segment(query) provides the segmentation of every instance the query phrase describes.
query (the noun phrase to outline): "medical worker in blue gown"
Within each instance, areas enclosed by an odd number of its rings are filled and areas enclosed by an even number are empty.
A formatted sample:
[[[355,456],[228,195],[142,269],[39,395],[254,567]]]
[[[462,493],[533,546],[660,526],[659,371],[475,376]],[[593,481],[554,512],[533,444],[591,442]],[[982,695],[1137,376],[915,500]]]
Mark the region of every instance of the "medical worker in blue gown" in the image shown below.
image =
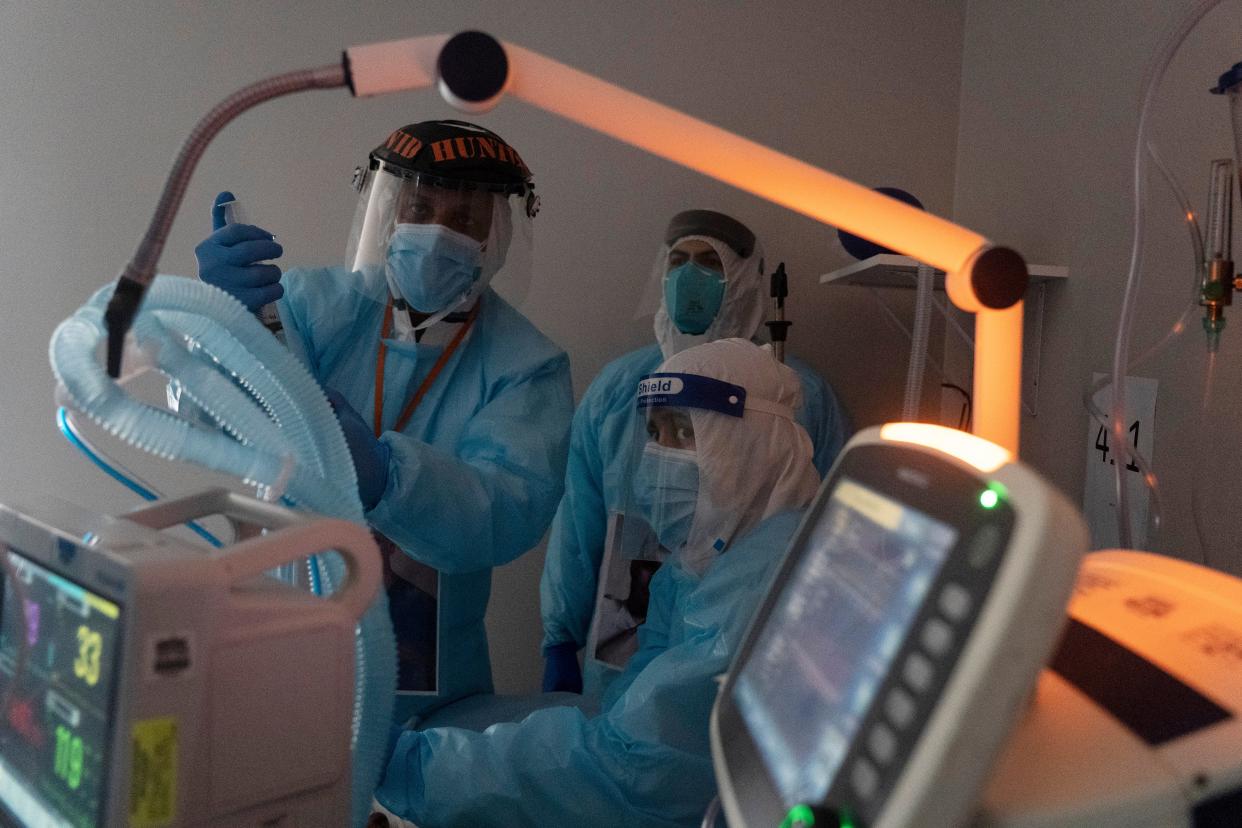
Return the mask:
[[[726,215],[708,210],[690,210],[675,215],[668,225],[652,276],[662,283],[662,301],[654,322],[657,342],[626,355],[607,365],[586,391],[574,416],[565,494],[554,519],[541,581],[541,608],[544,631],[542,646],[545,657],[544,691],[583,692],[583,678],[577,654],[587,642],[597,598],[598,581],[610,513],[620,508],[617,467],[622,439],[632,424],[629,388],[663,360],[690,346],[729,337],[754,338],[761,334],[770,291],[762,245],[745,225]],[[847,419],[829,385],[805,363],[791,356],[788,361],[802,379],[803,399],[796,418],[811,436],[816,469],[825,476],[850,433]],[[615,674],[587,656],[587,693],[594,696]]]
[[[590,717],[575,707],[544,708],[517,722],[496,724],[481,732],[451,727],[401,732],[376,799],[390,816],[422,826],[696,826],[715,791],[709,748],[709,717],[717,686],[713,677],[725,672],[803,511],[814,495],[819,481],[808,436],[795,418],[801,400],[798,373],[776,361],[768,350],[741,339],[728,339],[681,351],[661,365],[655,379],[670,381],[641,385],[637,398],[641,440],[626,455],[632,487],[631,507],[674,553],[652,578],[645,623],[639,628],[639,649],[604,698],[602,712]]]
[[[386,583],[399,647],[397,716],[400,722],[452,700],[493,690],[484,620],[493,570],[538,544],[561,496],[573,399],[567,355],[488,286],[498,274],[514,292],[529,278],[531,221],[538,208],[528,166],[511,146],[491,131],[459,121],[431,121],[402,127],[371,153],[367,167],[355,173],[360,199],[344,267],[280,269],[264,262],[282,253],[269,232],[247,224],[224,225],[220,196],[213,214],[216,231],[196,248],[202,280],[226,289],[253,310],[276,300],[289,347],[304,360],[331,400],[353,456],[361,499],[384,552]]]

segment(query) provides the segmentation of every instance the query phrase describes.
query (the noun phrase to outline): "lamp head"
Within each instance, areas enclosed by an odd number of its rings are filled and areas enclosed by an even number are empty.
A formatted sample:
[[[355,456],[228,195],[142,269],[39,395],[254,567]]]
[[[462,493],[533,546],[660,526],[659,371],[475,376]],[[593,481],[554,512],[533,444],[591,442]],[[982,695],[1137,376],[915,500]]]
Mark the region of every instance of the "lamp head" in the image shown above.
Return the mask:
[[[969,258],[962,269],[946,275],[946,290],[953,303],[963,310],[975,313],[986,310],[1003,310],[1013,306],[1022,300],[1029,282],[1029,274],[1026,263],[1020,254],[1009,248],[989,245],[981,248]]]
[[[436,64],[439,90],[445,101],[459,110],[475,114],[489,111],[497,105],[508,84],[510,75],[508,58],[501,43],[488,34],[477,31],[467,31],[456,34],[446,42],[440,52]]]

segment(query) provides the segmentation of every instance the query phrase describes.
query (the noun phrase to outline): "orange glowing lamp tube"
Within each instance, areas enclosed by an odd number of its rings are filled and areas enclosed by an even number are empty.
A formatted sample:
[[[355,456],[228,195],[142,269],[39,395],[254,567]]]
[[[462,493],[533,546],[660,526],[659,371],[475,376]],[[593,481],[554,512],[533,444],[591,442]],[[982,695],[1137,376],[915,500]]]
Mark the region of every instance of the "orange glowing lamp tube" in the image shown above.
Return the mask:
[[[520,47],[505,44],[513,69],[509,93],[538,107],[824,223],[841,228],[917,258],[947,272],[960,271],[974,253],[988,243],[982,236],[816,167]]]
[[[505,72],[493,95],[481,100],[461,97],[445,81],[443,54],[455,44],[442,34],[347,49],[353,91],[359,96],[430,86],[438,81],[442,94],[453,104],[472,113],[490,109],[506,92],[535,106],[817,220],[871,240],[945,271],[949,297],[962,309],[977,314],[973,407],[975,433],[1015,453],[1018,445],[1022,326],[1021,293],[1025,286],[1025,265],[1021,266],[1021,285],[1005,310],[991,310],[976,294],[975,265],[995,249],[983,236],[806,163],[516,45],[495,43]],[[450,39],[473,38],[470,48],[479,48],[481,33],[466,33]]]

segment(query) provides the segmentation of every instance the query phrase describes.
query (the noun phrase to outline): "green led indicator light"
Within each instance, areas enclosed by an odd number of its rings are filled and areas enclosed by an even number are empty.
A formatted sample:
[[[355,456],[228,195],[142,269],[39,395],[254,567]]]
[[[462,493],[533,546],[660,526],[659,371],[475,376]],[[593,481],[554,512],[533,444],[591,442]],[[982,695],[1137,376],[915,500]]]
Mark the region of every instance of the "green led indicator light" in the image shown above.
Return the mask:
[[[781,824],[780,828],[812,828],[815,824],[815,819],[814,814],[811,808],[804,804],[800,804],[791,809],[784,820]]]
[[[1000,483],[994,481],[989,483],[986,489],[980,493],[979,498],[980,505],[986,509],[992,509],[996,507],[1003,498],[1007,496],[1007,489]]]
[[[816,812],[813,808],[805,804],[800,804],[795,806],[789,811],[779,828],[813,828],[817,825]],[[821,811],[820,816],[826,814],[829,818],[827,824],[821,824],[818,828],[856,828],[857,824],[854,819],[852,813],[847,809],[843,808],[838,811]]]

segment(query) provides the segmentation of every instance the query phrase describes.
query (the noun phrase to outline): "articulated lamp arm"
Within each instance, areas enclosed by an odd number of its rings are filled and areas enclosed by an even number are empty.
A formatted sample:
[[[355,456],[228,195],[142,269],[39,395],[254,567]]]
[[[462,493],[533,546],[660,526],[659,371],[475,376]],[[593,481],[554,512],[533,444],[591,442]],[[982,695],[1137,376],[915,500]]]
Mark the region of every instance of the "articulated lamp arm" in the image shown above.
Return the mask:
[[[817,220],[910,255],[945,271],[948,294],[956,306],[977,315],[974,385],[974,433],[1017,453],[1021,373],[1022,299],[1029,275],[1018,253],[994,246],[972,231],[516,45],[500,43],[480,32],[467,32],[451,37],[439,35],[354,47],[346,52],[354,95],[364,96],[437,84],[447,101],[471,113],[490,109],[507,93],[545,110]]]
[[[977,314],[974,384],[974,432],[1016,454],[1018,444],[1023,296],[1028,278],[1025,262],[1015,251],[991,245],[984,236],[516,45],[504,44],[479,31],[452,35],[433,35],[352,47],[344,52],[342,65],[289,74],[295,82],[255,84],[239,103],[230,98],[202,122],[179,156],[147,236],[119,280],[108,309],[109,373],[119,375],[122,342],[153,276],[163,242],[192,171],[211,137],[236,115],[263,100],[305,89],[347,85],[356,97],[437,86],[448,102],[469,113],[489,110],[507,92],[538,107],[817,220],[871,240],[944,270],[948,295],[959,308]]]

